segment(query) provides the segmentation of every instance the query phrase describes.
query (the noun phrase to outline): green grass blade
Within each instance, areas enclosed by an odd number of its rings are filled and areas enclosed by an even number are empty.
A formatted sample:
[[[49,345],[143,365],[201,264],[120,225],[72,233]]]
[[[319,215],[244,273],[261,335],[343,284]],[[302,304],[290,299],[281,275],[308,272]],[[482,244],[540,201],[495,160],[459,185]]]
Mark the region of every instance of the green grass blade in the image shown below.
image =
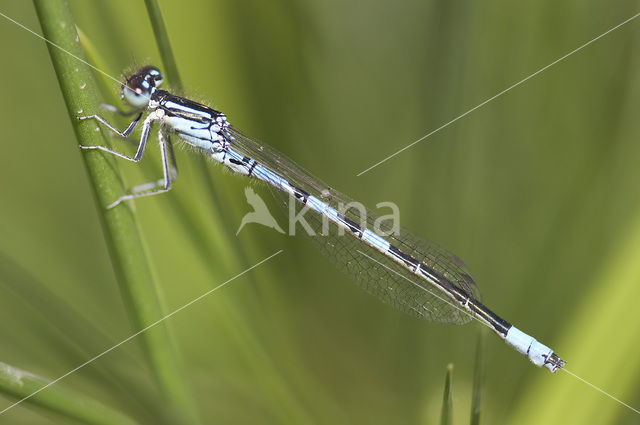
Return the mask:
[[[485,372],[485,349],[484,349],[487,330],[486,326],[479,326],[476,347],[476,352],[474,370],[471,405],[470,422],[471,425],[480,425],[480,418],[482,401]]]
[[[163,65],[163,71],[172,89],[182,91],[183,85],[165,24],[160,7],[157,0],[144,0]],[[216,190],[212,182],[209,172],[210,163],[201,155],[190,159],[196,168],[207,188],[206,192],[209,197],[209,203],[217,217],[221,217],[220,204],[216,194]],[[228,238],[220,237],[213,241],[217,252],[221,253],[227,257],[225,264],[240,265],[244,259],[243,253],[237,248],[237,244],[229,243]],[[208,254],[210,242],[202,241],[202,232],[194,227],[194,219],[187,223],[188,220],[179,219],[178,222],[182,222],[192,236],[193,241],[199,245],[199,252],[205,256],[204,263],[210,264],[211,260]],[[174,211],[178,218],[192,216],[183,201],[179,201],[184,205],[176,205],[176,201],[172,203]],[[226,251],[233,251],[227,255]]]
[[[107,70],[108,68],[105,62],[95,46],[86,34],[80,27],[76,27],[81,45],[89,63],[101,70]],[[117,98],[114,88],[117,87],[117,83],[103,73],[97,73],[97,77],[98,77],[102,95],[110,96],[106,102],[107,104],[115,105],[122,99]]]
[[[453,404],[452,397],[453,399],[452,388],[452,380],[453,364],[447,364],[447,371],[445,379],[445,383],[443,397],[443,401],[441,413],[441,425],[453,425]]]
[[[56,384],[46,390],[39,392],[23,402],[41,407],[59,414],[88,424],[105,425],[132,425],[138,423],[120,412],[106,406],[101,403],[78,392],[69,390],[62,385]],[[51,382],[46,379],[4,363],[0,362],[0,392],[20,400],[30,395]]]
[[[211,276],[217,276],[222,269],[234,270],[246,263],[246,253],[235,237],[226,232],[220,232],[213,237],[207,234],[208,240],[203,240],[203,234],[194,220],[184,219],[192,216],[187,205],[179,195],[174,194],[174,200],[171,204],[178,220],[191,236],[193,243],[198,245],[197,251],[202,257],[203,262],[211,271]],[[295,423],[311,421],[311,416],[307,409],[296,401],[297,393],[290,383],[283,379],[277,365],[265,354],[258,354],[262,347],[250,338],[240,339],[241,350],[251,354],[251,362],[259,366],[256,371],[265,380],[269,381],[272,387],[270,394],[273,399],[271,405],[280,407],[275,410],[282,420],[291,420]],[[145,0],[150,19],[167,78],[172,88],[181,90],[183,86],[178,73],[178,69],[160,8],[156,0]],[[229,208],[219,208],[227,203],[220,191],[215,185],[210,174],[211,163],[203,156],[188,158],[199,175],[204,187],[204,193],[208,201],[206,205],[211,211],[210,218],[223,222],[236,222],[229,215]],[[253,332],[246,324],[247,317],[241,315],[234,318],[234,328],[239,331],[244,328],[244,332]],[[306,381],[308,393],[312,393],[312,384]],[[269,280],[265,274],[269,272],[262,271],[262,280]],[[211,252],[216,252],[217,261],[213,261]],[[234,312],[226,312],[227,316]]]
[[[104,350],[106,344],[118,342],[110,338],[101,323],[96,323],[95,319],[84,313],[66,299],[59,296],[29,272],[13,261],[10,257],[0,250],[0,299],[13,306],[20,305],[26,309],[26,316],[20,323],[29,325],[33,330],[31,336],[47,343],[47,355],[56,358],[64,358],[67,364],[74,365],[81,364],[94,355]],[[145,387],[141,382],[131,379],[131,373],[116,362],[124,361],[133,364],[139,364],[134,356],[125,349],[122,356],[116,359],[112,357],[105,358],[100,362],[90,363],[84,373],[85,377],[99,383],[102,388],[121,395],[127,402],[122,406],[143,411],[146,416],[158,415],[159,411],[154,401],[145,395]]]
[[[145,3],[153,30],[163,62],[164,67],[163,71],[167,79],[175,89],[182,90],[182,82],[180,78],[176,61],[170,43],[168,34],[160,8],[156,0],[145,0]]]
[[[185,191],[174,191],[168,195],[171,199],[168,210],[174,214],[176,224],[184,228],[184,233],[190,236],[191,241],[197,246],[196,252],[209,270],[211,276],[217,280],[228,272],[242,268],[247,263],[236,239],[232,242],[225,233],[210,234],[202,231],[204,226],[199,225],[197,216],[189,204],[191,200]],[[259,355],[260,345],[251,338],[240,338],[236,336],[241,352],[250,354],[251,362],[260,365],[256,372],[262,376],[261,380],[271,382],[273,400],[271,404],[275,406],[289,406],[285,408],[281,407],[275,412],[282,412],[283,419],[295,417],[297,421],[309,421],[309,416],[301,406],[294,404],[295,392],[280,375],[277,366],[265,356]],[[210,165],[204,157],[186,157],[185,160],[191,161],[201,175],[206,187],[204,193],[209,195],[209,207],[213,210],[208,215],[209,220],[219,221],[221,202],[217,201],[209,170]],[[164,68],[174,60],[167,34],[158,34],[158,31],[164,31],[164,23],[153,23],[154,31],[163,60]],[[243,322],[247,319],[241,315],[230,320],[228,316],[236,313],[232,310],[225,312],[227,321],[232,322],[233,334],[238,335],[254,332]],[[96,51],[89,39],[81,36],[81,41],[90,56],[92,64],[103,63],[100,53]],[[101,78],[100,82],[104,83],[104,91],[113,92],[108,81]],[[150,21],[161,19],[161,14],[150,13]],[[180,81],[172,80],[168,76],[168,80],[172,87],[179,85]],[[223,321],[219,321],[221,326],[225,326]],[[211,253],[215,253],[216,262]]]
[[[269,382],[271,387],[269,393],[272,399],[266,403],[274,407],[274,414],[281,415],[282,421],[295,418],[295,422],[308,422],[311,416],[296,399],[298,392],[281,375],[278,365],[263,352],[263,348],[254,335],[255,331],[247,321],[247,316],[236,312],[234,307],[228,310],[211,312],[210,318],[218,323],[220,327],[228,327],[230,333],[235,341],[242,356],[248,355],[248,362],[256,366],[255,372],[261,382]],[[224,232],[211,233],[202,231],[205,227],[198,221],[198,217],[191,205],[193,199],[186,190],[175,190],[166,195],[172,200],[167,203],[176,223],[196,247],[195,251],[209,272],[212,280],[222,279],[225,274],[243,268],[247,264],[244,253],[239,243]],[[207,213],[208,220],[214,222],[223,222],[220,206],[225,204],[217,196],[209,171],[211,164],[204,156],[182,158],[194,166],[206,186],[202,192],[208,201],[207,206],[211,211]],[[165,66],[174,60],[170,45],[162,40],[168,41],[168,36],[156,33],[164,30],[164,23],[155,23],[153,26],[160,52]],[[99,52],[94,49],[89,39],[81,36],[81,41],[90,56],[92,64],[103,63]],[[104,83],[104,91],[113,92],[110,83],[102,79]],[[161,19],[161,14],[150,13],[150,21]],[[159,167],[149,167],[149,174],[158,175]],[[312,394],[311,385],[307,380],[306,395]],[[169,80],[171,87],[176,87],[175,80]],[[299,370],[295,374],[303,377],[303,371]],[[277,358],[282,359],[287,355],[280,353]],[[294,359],[289,358],[287,363],[292,364]],[[315,394],[311,399],[316,399],[321,395]],[[263,281],[266,272],[262,271]],[[227,228],[221,224],[220,229]]]
[[[115,272],[135,329],[141,329],[154,322],[163,316],[156,285],[133,213],[127,205],[120,205],[110,210],[104,208],[124,193],[122,183],[111,159],[96,150],[82,154],[97,201],[98,209]],[[76,121],[76,115],[99,111],[94,79],[89,68],[77,59],[50,44],[47,44],[71,121],[79,141],[86,145],[103,145],[107,144],[102,132],[95,131],[96,123]],[[160,387],[184,415],[193,417],[192,402],[165,325],[157,325],[140,336],[151,367],[155,374]],[[71,13],[66,2],[59,0],[34,0],[42,30],[46,38],[79,58],[84,58]]]

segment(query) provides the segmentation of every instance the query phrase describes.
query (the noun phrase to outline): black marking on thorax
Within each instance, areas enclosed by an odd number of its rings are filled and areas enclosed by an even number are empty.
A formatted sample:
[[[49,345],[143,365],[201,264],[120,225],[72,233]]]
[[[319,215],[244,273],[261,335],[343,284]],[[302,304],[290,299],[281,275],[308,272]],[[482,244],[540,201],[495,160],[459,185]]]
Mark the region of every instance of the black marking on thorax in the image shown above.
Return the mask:
[[[169,116],[184,116],[204,122],[211,121],[215,121],[216,118],[223,115],[221,112],[202,104],[186,98],[174,95],[166,91],[160,90],[156,90],[154,96],[158,95],[160,106]],[[186,111],[179,108],[171,107],[171,103],[190,109],[192,111]]]

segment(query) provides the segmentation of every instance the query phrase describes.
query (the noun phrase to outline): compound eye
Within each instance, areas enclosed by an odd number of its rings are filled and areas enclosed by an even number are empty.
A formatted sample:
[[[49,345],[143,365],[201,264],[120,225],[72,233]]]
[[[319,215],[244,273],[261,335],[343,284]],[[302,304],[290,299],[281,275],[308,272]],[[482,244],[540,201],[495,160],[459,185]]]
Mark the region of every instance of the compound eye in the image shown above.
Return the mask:
[[[147,78],[146,78],[154,87],[158,87],[163,83],[164,79],[163,75],[160,70],[154,67],[150,67],[147,72]]]
[[[141,68],[128,78],[122,86],[121,97],[132,106],[138,109],[146,108],[153,92],[163,81],[163,76],[159,69],[152,66],[146,66]]]
[[[148,87],[138,86],[131,86],[131,84],[123,85],[121,97],[129,104],[137,109],[141,109],[146,107],[150,99],[150,91]]]

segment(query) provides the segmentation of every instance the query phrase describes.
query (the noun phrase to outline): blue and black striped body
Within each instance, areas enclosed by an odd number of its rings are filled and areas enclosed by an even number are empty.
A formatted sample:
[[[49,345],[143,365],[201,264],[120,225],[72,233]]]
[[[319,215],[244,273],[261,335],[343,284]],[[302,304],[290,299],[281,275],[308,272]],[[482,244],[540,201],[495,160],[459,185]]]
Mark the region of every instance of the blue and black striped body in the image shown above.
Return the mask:
[[[496,315],[479,301],[479,292],[473,279],[462,262],[452,254],[407,232],[399,235],[381,235],[372,229],[372,219],[361,214],[341,210],[338,206],[344,198],[276,151],[244,135],[229,124],[224,114],[207,106],[162,90],[156,90],[151,93],[148,109],[154,114],[153,119],[161,122],[164,129],[176,134],[186,143],[198,149],[235,172],[264,182],[288,198],[296,201],[300,208],[309,208],[317,218],[317,222],[326,221],[345,235],[340,239],[328,239],[324,243],[327,251],[340,249],[338,263],[370,292],[401,310],[434,321],[462,324],[475,319],[488,326],[537,365],[555,371],[565,363],[551,350]]]

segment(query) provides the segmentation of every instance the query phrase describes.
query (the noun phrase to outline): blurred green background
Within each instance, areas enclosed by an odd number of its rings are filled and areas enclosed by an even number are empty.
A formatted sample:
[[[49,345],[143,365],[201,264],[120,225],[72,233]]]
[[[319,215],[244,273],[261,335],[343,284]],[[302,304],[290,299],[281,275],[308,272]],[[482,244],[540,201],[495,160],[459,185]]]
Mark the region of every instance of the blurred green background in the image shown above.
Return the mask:
[[[640,406],[640,195],[639,190],[640,20],[631,22],[359,178],[356,174],[638,12],[638,2],[556,1],[288,1],[160,1],[186,93],[226,112],[231,122],[279,150],[335,188],[369,205],[392,200],[401,208],[401,224],[457,253],[471,268],[488,307],[553,348],[568,361],[568,369],[635,406]],[[167,313],[282,248],[285,252],[170,319],[169,326],[181,350],[185,373],[205,424],[429,424],[438,422],[446,364],[454,363],[454,423],[468,423],[477,323],[461,327],[428,323],[401,314],[368,295],[332,267],[305,238],[290,238],[251,224],[234,237],[242,216],[250,210],[243,193],[248,181],[210,165],[210,184],[196,169],[191,151],[176,149],[181,174],[172,194],[139,201],[134,205],[161,289]],[[54,379],[133,333],[115,280],[80,153],[44,43],[3,18],[0,22],[2,67],[0,206],[0,361]],[[535,367],[491,334],[486,341],[483,423],[636,424],[640,417],[563,372],[553,375]],[[102,401],[145,424],[162,422],[166,410],[137,341],[132,341],[58,383]],[[162,64],[142,1],[74,1],[70,3],[77,23],[102,57],[106,72],[117,77],[134,62]],[[66,418],[23,404],[0,417],[2,424],[67,424]],[[39,32],[39,25],[31,2],[2,0],[0,11]],[[117,163],[130,185],[144,181],[146,175],[129,163]],[[141,169],[152,172],[158,156],[153,142]],[[180,216],[171,205],[177,201],[189,208]],[[3,398],[0,410],[15,400]]]

